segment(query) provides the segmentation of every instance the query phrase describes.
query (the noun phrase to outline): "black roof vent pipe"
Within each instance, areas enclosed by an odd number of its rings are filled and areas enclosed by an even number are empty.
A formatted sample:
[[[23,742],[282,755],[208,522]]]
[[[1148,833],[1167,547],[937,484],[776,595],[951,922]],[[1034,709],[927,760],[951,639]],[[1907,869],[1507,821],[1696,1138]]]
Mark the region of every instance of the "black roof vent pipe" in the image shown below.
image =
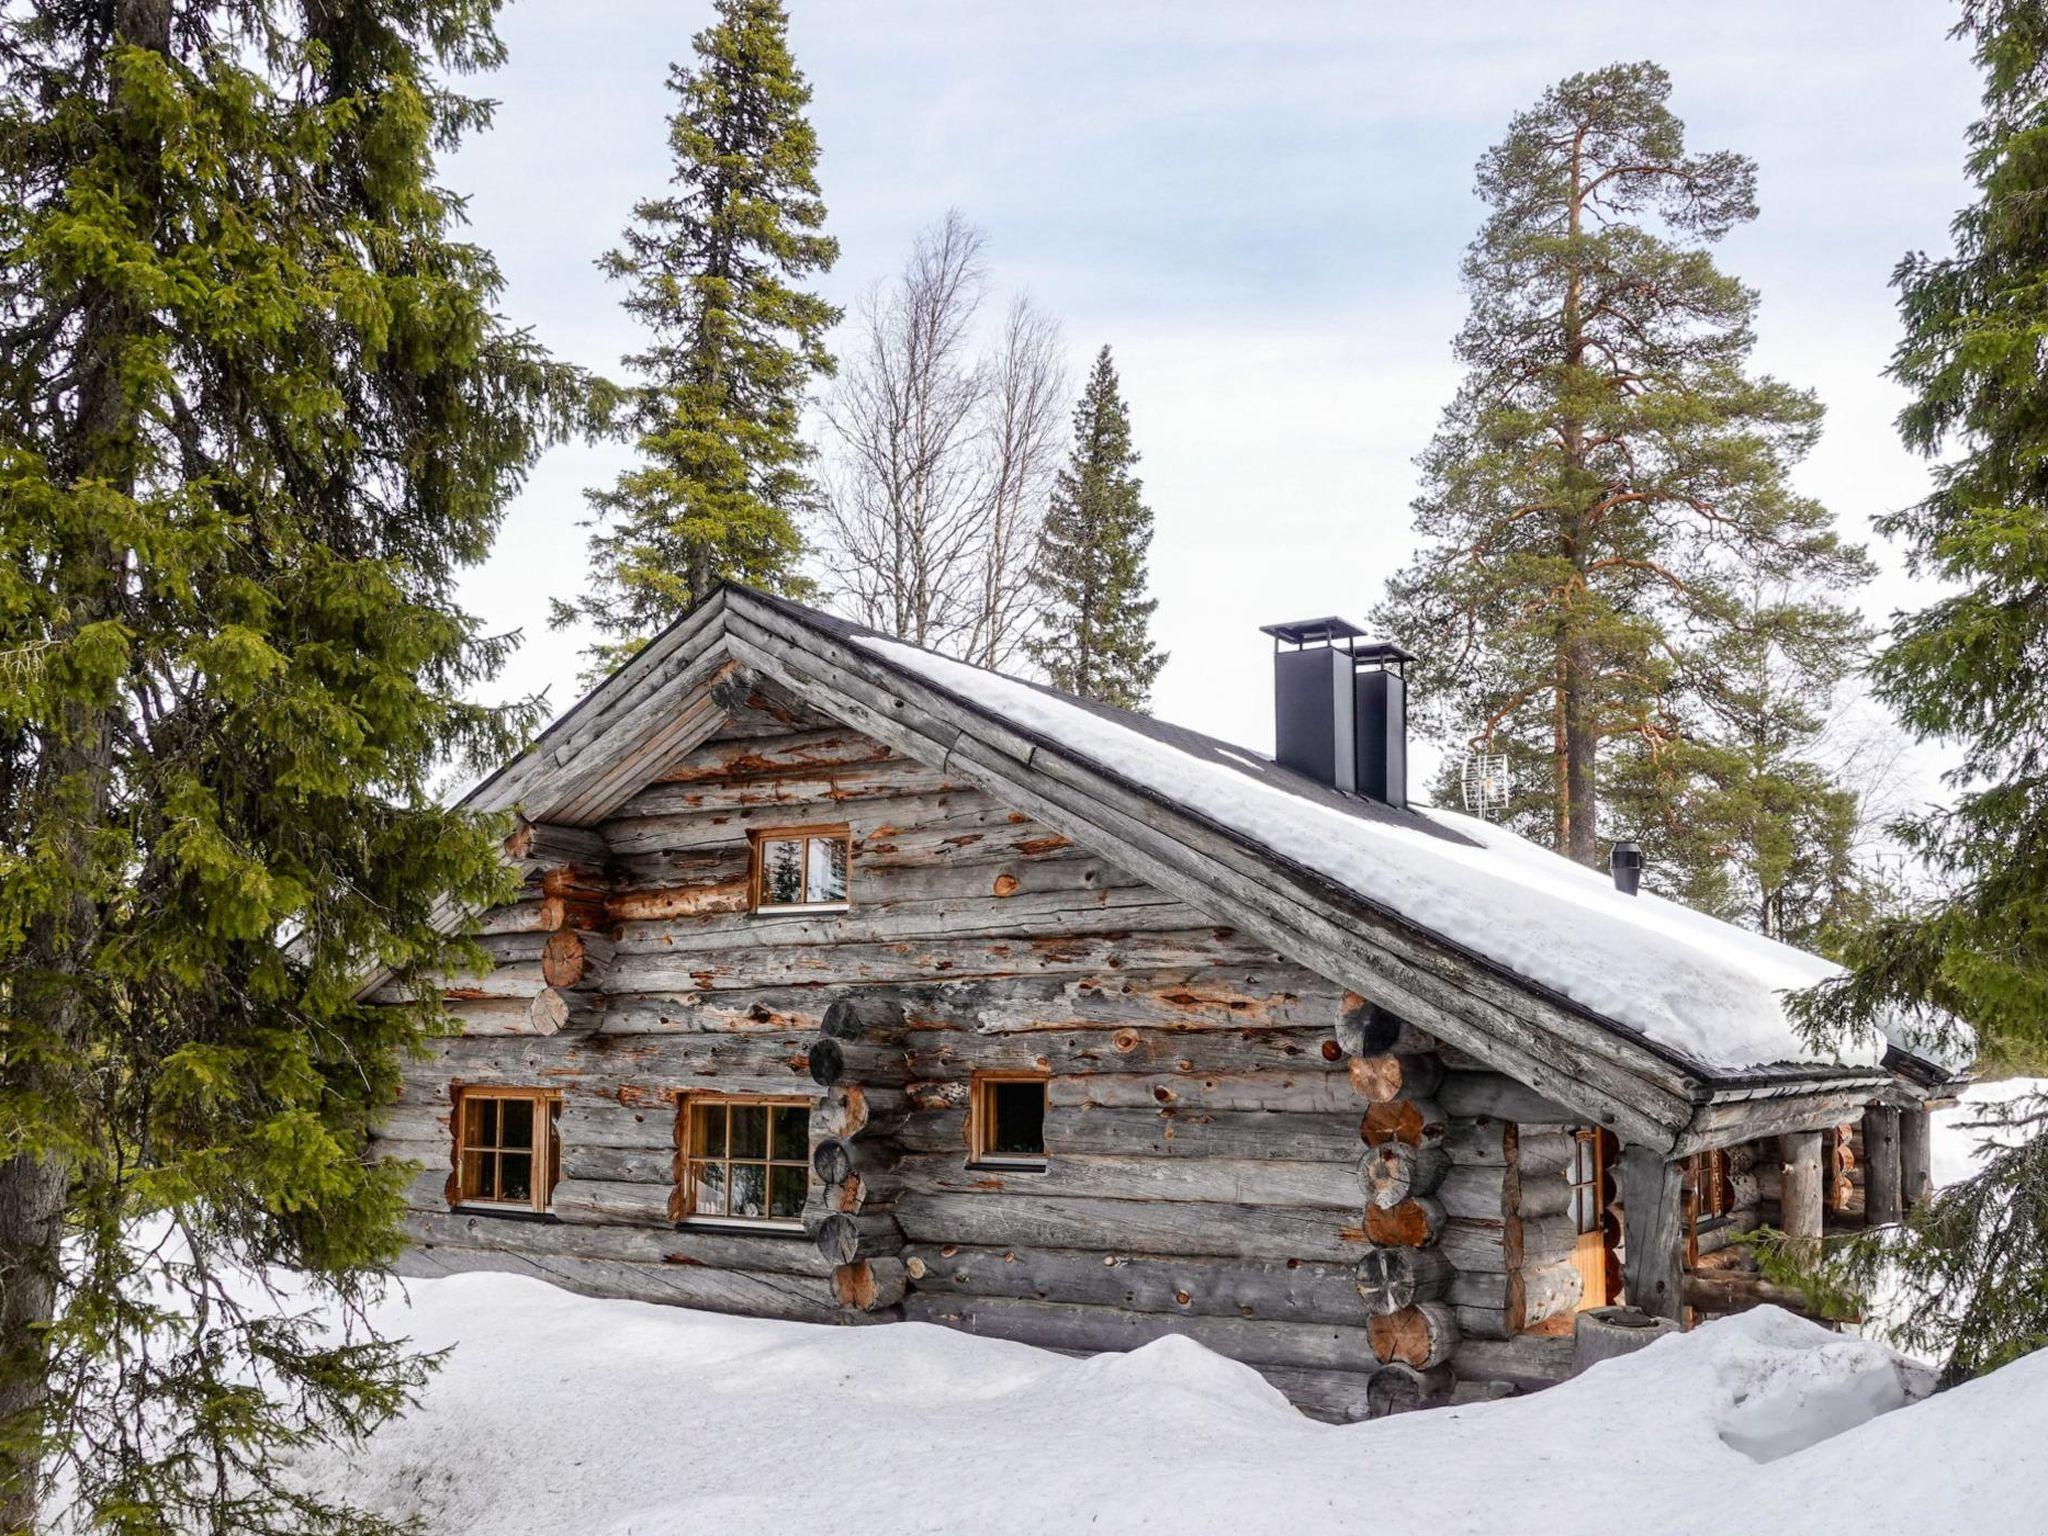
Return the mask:
[[[1406,739],[1405,664],[1415,658],[1396,645],[1358,643],[1365,632],[1341,618],[1326,617],[1261,627],[1275,639],[1275,757],[1278,762],[1347,794],[1359,794],[1393,806],[1406,806]]]
[[[1633,841],[1623,840],[1613,843],[1610,854],[1610,870],[1614,886],[1618,891],[1632,896],[1638,893],[1645,858],[1639,845]]]

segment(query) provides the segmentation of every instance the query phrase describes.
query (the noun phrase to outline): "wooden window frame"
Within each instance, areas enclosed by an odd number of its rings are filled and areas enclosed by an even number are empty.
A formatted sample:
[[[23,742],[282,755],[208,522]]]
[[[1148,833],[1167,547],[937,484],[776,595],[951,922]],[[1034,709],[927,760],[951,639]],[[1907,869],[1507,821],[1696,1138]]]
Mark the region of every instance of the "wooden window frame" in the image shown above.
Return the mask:
[[[750,872],[749,889],[750,911],[765,915],[843,912],[850,908],[853,883],[853,852],[850,826],[843,822],[750,829]],[[802,863],[806,896],[808,896],[809,842],[828,838],[838,840],[846,845],[846,895],[830,901],[769,902],[766,898],[766,869],[763,850],[766,843],[801,840],[806,844]]]
[[[519,1085],[461,1084],[451,1087],[451,1134],[453,1167],[445,1191],[451,1209],[504,1213],[548,1213],[559,1176],[560,1142],[557,1124],[562,1100],[560,1091]],[[466,1191],[465,1156],[471,1150],[487,1150],[503,1156],[502,1127],[498,1144],[491,1149],[472,1149],[467,1142],[468,1105],[479,1100],[521,1101],[533,1104],[535,1132],[529,1154],[532,1159],[532,1192],[527,1200],[494,1199]]]
[[[1018,1171],[1044,1171],[1049,1165],[1049,1154],[1043,1150],[1035,1155],[993,1152],[990,1148],[994,1127],[994,1113],[990,1089],[999,1085],[1022,1083],[1050,1084],[1050,1073],[1026,1070],[977,1071],[972,1074],[968,1130],[969,1142],[969,1161],[971,1166]]]
[[[749,1216],[726,1213],[699,1214],[693,1209],[696,1190],[695,1167],[701,1163],[721,1163],[729,1170],[733,1163],[729,1142],[724,1156],[717,1158],[696,1158],[692,1153],[694,1117],[704,1109],[737,1106],[770,1110],[770,1134],[772,1138],[773,1109],[802,1108],[808,1118],[814,1107],[813,1099],[789,1095],[704,1092],[682,1095],[677,1104],[675,1174],[677,1219],[683,1225],[747,1230],[751,1232],[803,1233],[802,1217]],[[772,1140],[765,1143],[767,1155],[761,1158],[740,1158],[738,1162],[767,1169],[798,1166],[799,1159],[775,1157]],[[809,1203],[814,1180],[808,1135],[801,1160],[805,1183],[805,1197],[799,1208]]]
[[[1583,1274],[1597,1249],[1601,1283],[1600,1294],[1584,1289],[1573,1313],[1611,1304],[1622,1292],[1616,1233],[1612,1217],[1620,1145],[1611,1131],[1599,1126],[1572,1126],[1568,1133],[1573,1139],[1573,1157],[1565,1172],[1568,1188],[1574,1192],[1582,1188],[1590,1191],[1592,1225],[1576,1233],[1573,1261]],[[1591,1147],[1592,1178],[1586,1181],[1577,1179],[1579,1145]],[[1568,1201],[1567,1212],[1580,1228],[1576,1197]],[[1550,1319],[1560,1332],[1569,1321],[1569,1313],[1563,1319]]]

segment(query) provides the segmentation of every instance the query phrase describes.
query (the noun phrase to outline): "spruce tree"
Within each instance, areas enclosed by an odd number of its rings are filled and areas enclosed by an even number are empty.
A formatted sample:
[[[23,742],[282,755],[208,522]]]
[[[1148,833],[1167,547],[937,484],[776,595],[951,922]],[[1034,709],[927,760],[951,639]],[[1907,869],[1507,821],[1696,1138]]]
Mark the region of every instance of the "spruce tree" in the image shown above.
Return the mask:
[[[1146,709],[1152,683],[1167,657],[1152,646],[1148,626],[1157,601],[1146,596],[1146,561],[1154,523],[1133,470],[1138,460],[1110,349],[1105,345],[1096,359],[1073,418],[1073,444],[1068,465],[1058,474],[1044,524],[1035,581],[1044,604],[1043,630],[1030,644],[1030,653],[1056,687],[1094,701],[1132,710]]]
[[[1834,592],[1862,577],[1862,555],[1838,541],[1825,508],[1793,490],[1788,474],[1816,438],[1822,410],[1812,395],[1746,371],[1757,295],[1716,267],[1707,247],[1755,214],[1753,164],[1734,152],[1688,153],[1662,68],[1638,62],[1571,77],[1548,91],[1479,162],[1477,191],[1492,211],[1463,263],[1471,311],[1455,346],[1467,374],[1422,462],[1424,486],[1414,508],[1423,546],[1375,613],[1376,623],[1425,657],[1416,679],[1435,731],[1510,758],[1517,792],[1508,821],[1583,863],[1604,860],[1603,833],[1654,839],[1690,780],[1678,750],[1705,727],[1695,694],[1723,664],[1718,642],[1738,627],[1750,584]]]
[[[480,559],[534,455],[582,386],[494,316],[501,279],[487,254],[459,237],[460,203],[434,184],[434,157],[489,116],[448,79],[499,58],[490,2],[378,0],[306,8],[267,0],[44,0],[0,18],[0,887],[0,1531],[29,1530],[52,1473],[67,1473],[70,1529],[237,1532],[379,1529],[280,1481],[281,1457],[317,1436],[359,1430],[400,1406],[421,1370],[393,1343],[313,1326],[300,1307],[357,1316],[395,1254],[406,1168],[365,1162],[365,1128],[434,1019],[427,1006],[370,1007],[354,996],[366,962],[386,962],[405,983],[476,953],[435,926],[445,901],[489,901],[505,889],[494,828],[439,804],[428,782],[452,753],[502,754],[524,736],[530,717],[466,702],[505,650],[455,604],[459,569]],[[299,1303],[263,1297],[263,1280],[284,1267],[304,1277]]]
[[[668,85],[680,103],[669,121],[673,191],[638,203],[622,244],[599,263],[609,277],[627,284],[626,309],[649,333],[646,349],[624,360],[637,379],[617,403],[616,422],[634,440],[638,461],[606,489],[590,491],[593,585],[581,600],[554,604],[557,626],[588,619],[606,639],[592,649],[597,672],[607,670],[725,579],[803,596],[801,518],[819,503],[799,422],[809,384],[833,371],[824,338],[839,310],[797,284],[836,261],[837,241],[820,233],[826,217],[815,176],[819,145],[804,112],[812,95],[788,48],[786,15],[780,0],[717,0],[715,23],[694,37],[695,66],[673,65]]]
[[[1905,330],[1891,372],[1915,397],[1899,418],[1904,441],[1935,461],[1933,493],[1880,525],[1905,543],[1912,568],[1948,594],[1897,620],[1873,669],[1876,691],[1917,735],[1961,747],[1954,802],[1899,829],[1933,872],[1939,897],[1873,924],[1849,946],[1850,976],[1801,999],[1809,1025],[1825,1039],[1875,1020],[1958,1050],[1951,1020],[1967,1021],[1987,1057],[2026,1057],[2048,1044],[2048,603],[2048,425],[2041,409],[2048,338],[2048,10],[2037,0],[1967,0],[1958,32],[1971,39],[1986,80],[1983,117],[1971,129],[1968,169],[1981,195],[1953,221],[1953,255],[1908,257],[1895,273]],[[1866,1290],[1891,1265],[1909,1345],[1946,1354],[1944,1380],[1956,1382],[2048,1344],[2048,1112],[2038,1096],[2013,1106],[2008,1149],[1911,1216],[1902,1231],[1869,1234],[1838,1256],[1851,1284]]]

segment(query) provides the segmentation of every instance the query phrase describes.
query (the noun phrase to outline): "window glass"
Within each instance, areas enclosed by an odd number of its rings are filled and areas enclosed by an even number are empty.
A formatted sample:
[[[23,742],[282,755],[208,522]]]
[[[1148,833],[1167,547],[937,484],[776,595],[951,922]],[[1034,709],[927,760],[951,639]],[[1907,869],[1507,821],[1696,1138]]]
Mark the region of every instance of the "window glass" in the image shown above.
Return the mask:
[[[765,905],[796,905],[804,902],[804,840],[765,840],[761,846],[763,865],[762,899]]]
[[[1045,1115],[1047,1084],[1043,1078],[1022,1079],[994,1077],[976,1080],[974,1112],[974,1154],[977,1159],[1042,1161],[1045,1156]]]
[[[702,1097],[686,1101],[683,1113],[689,1118],[684,1185],[692,1218],[792,1221],[800,1217],[809,1189],[809,1104],[784,1100],[737,1100]]]
[[[847,842],[836,836],[812,838],[808,840],[807,891],[806,900],[811,903],[838,902],[846,899],[848,851]]]
[[[553,1124],[559,1106],[544,1091],[527,1089],[462,1089],[456,1124],[458,1143],[456,1186],[450,1197],[459,1203],[518,1204],[544,1210],[552,1193],[556,1163]]]

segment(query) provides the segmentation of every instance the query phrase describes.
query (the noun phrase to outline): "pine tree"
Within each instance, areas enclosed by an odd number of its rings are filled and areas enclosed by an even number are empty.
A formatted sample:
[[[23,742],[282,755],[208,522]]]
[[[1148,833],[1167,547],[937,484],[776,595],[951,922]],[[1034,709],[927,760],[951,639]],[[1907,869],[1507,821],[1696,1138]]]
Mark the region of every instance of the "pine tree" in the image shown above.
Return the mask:
[[[11,7],[0,21],[0,832],[0,1530],[34,1526],[47,1473],[67,1470],[75,1528],[210,1532],[382,1530],[281,1482],[281,1456],[318,1436],[361,1430],[401,1405],[422,1367],[357,1326],[332,1337],[259,1293],[274,1266],[299,1271],[309,1297],[355,1317],[394,1255],[406,1170],[364,1161],[366,1125],[435,1018],[426,1006],[371,1007],[354,997],[366,960],[384,961],[404,984],[477,952],[434,924],[445,900],[493,900],[505,887],[494,828],[439,804],[428,781],[451,753],[501,754],[525,735],[531,715],[464,702],[504,654],[453,601],[459,568],[483,558],[506,502],[582,385],[493,315],[501,279],[487,254],[459,237],[460,203],[434,185],[434,155],[489,117],[445,78],[498,60],[490,3],[378,0],[308,8],[265,0],[53,2]]]
[[[1425,486],[1414,506],[1423,549],[1392,582],[1375,622],[1425,656],[1416,680],[1435,730],[1510,757],[1517,793],[1507,819],[1582,863],[1602,862],[1602,798],[1615,833],[1652,838],[1690,778],[1674,754],[1700,730],[1695,693],[1743,611],[1739,593],[1751,583],[1835,592],[1863,576],[1861,553],[1839,542],[1824,508],[1793,491],[1787,475],[1816,437],[1822,409],[1811,395],[1746,371],[1756,294],[1716,268],[1707,247],[1755,214],[1753,164],[1735,153],[1688,154],[1663,69],[1640,62],[1567,78],[1512,121],[1507,137],[1479,162],[1478,191],[1492,211],[1463,263],[1471,310],[1455,348],[1468,373],[1422,462]]]
[[[796,283],[831,268],[838,242],[820,233],[826,217],[815,176],[819,145],[804,112],[812,95],[787,45],[787,18],[780,0],[716,0],[717,21],[694,38],[695,65],[672,67],[669,85],[680,103],[669,123],[675,191],[638,203],[622,244],[599,263],[607,275],[629,285],[625,308],[649,331],[648,347],[624,360],[640,381],[623,393],[616,419],[635,444],[639,461],[607,489],[590,491],[593,587],[580,601],[555,603],[556,626],[588,619],[608,640],[593,647],[594,671],[606,671],[725,579],[803,596],[801,518],[819,503],[799,418],[810,382],[833,371],[824,340],[840,311]]]
[[[2048,1043],[2048,648],[2048,428],[2041,410],[2048,348],[2048,10],[2037,0],[1967,0],[1957,32],[1972,39],[1986,82],[1983,117],[1971,129],[1969,170],[1982,195],[1953,221],[1954,254],[1909,256],[1895,273],[1905,331],[1891,371],[1915,396],[1899,420],[1906,444],[1936,460],[1932,495],[1880,525],[1906,544],[1911,568],[1951,593],[1897,620],[1873,670],[1876,691],[1918,736],[1961,746],[1954,804],[1899,828],[1939,881],[1940,898],[1875,922],[1849,946],[1850,976],[1801,999],[1808,1025],[1824,1038],[1878,1020],[1957,1049],[1950,1020],[1967,1021],[1987,1056],[2024,1056]],[[2037,1098],[2014,1107],[2015,1146],[1911,1216],[1903,1232],[1871,1234],[1841,1255],[1852,1283],[1866,1289],[1886,1265],[1904,1296],[1908,1343],[1947,1354],[1944,1380],[1960,1381],[2048,1343],[2048,1102]]]
[[[1152,513],[1142,500],[1142,484],[1131,472],[1139,460],[1109,347],[1100,351],[1074,414],[1071,459],[1057,478],[1044,525],[1036,583],[1045,606],[1044,628],[1029,650],[1055,687],[1101,703],[1140,711],[1148,705],[1150,687],[1167,657],[1152,646],[1148,626],[1157,601],[1146,597],[1146,559],[1152,536]]]

